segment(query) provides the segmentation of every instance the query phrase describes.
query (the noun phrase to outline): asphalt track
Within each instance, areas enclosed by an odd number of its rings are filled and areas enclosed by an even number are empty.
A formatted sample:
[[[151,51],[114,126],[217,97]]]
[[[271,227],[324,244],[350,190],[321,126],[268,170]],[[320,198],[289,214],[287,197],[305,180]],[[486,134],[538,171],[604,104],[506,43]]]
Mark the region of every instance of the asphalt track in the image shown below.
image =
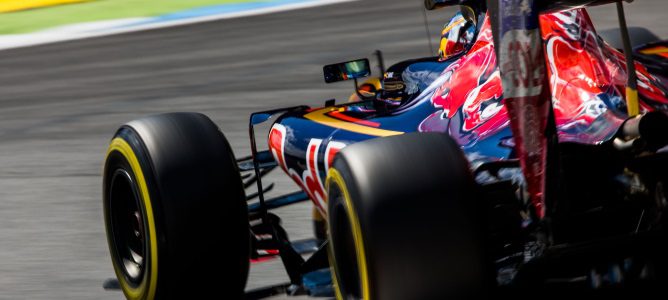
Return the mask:
[[[102,290],[102,281],[113,276],[104,233],[101,208],[101,168],[107,143],[116,128],[122,123],[144,115],[172,111],[199,111],[207,114],[222,128],[239,156],[248,154],[247,117],[253,111],[299,104],[318,105],[333,97],[342,102],[351,90],[351,83],[325,85],[321,77],[321,65],[370,55],[376,49],[384,49],[387,63],[430,54],[419,1],[393,0],[364,0],[323,7],[84,40],[0,52],[0,299],[122,299],[122,292]],[[652,27],[659,36],[668,37],[665,0],[640,0],[626,8],[630,25]],[[278,210],[292,238],[310,237],[310,203]],[[287,281],[278,261],[253,266],[249,282],[249,288]],[[592,9],[592,15],[601,29],[615,26],[616,15],[612,6]],[[440,27],[451,12],[439,11],[428,14],[434,45]],[[276,173],[277,193],[291,191],[296,187],[284,177]]]

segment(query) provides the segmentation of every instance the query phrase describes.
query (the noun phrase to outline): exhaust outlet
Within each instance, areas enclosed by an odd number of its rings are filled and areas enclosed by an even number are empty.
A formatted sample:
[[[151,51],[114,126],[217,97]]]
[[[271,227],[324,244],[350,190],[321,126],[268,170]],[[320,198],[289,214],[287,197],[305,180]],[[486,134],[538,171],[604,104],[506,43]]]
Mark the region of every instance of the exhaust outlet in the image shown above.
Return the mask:
[[[618,150],[635,149],[651,151],[655,151],[667,145],[668,145],[668,115],[660,111],[653,111],[627,119],[622,125],[619,133],[613,144]]]

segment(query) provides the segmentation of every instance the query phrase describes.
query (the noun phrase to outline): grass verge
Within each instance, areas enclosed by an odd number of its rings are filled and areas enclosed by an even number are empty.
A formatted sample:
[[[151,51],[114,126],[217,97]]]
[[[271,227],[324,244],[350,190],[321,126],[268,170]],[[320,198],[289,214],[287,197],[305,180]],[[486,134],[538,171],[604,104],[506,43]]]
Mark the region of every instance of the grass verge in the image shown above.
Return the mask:
[[[31,32],[52,27],[70,24],[125,18],[156,16],[203,6],[234,3],[268,1],[270,0],[94,0],[89,2],[61,5],[29,10],[5,13],[0,13],[0,34],[14,34]]]

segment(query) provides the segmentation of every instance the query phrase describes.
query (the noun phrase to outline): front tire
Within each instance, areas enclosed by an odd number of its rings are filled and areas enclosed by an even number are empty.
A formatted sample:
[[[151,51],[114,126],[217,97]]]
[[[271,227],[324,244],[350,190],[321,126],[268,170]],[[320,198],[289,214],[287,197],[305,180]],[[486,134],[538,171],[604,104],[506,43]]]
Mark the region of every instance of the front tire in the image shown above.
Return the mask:
[[[243,186],[234,156],[226,139],[213,122],[201,113],[172,113],[141,118],[124,125],[117,131],[108,148],[103,177],[104,192],[103,201],[106,230],[113,266],[123,292],[128,299],[195,299],[222,293],[230,293],[242,298],[248,272],[250,236],[247,208]]]
[[[330,261],[337,299],[439,299],[451,296],[456,299],[466,298],[484,291],[490,277],[484,249],[483,231],[486,214],[478,209],[475,185],[467,161],[456,143],[446,135],[438,133],[411,133],[366,141],[344,148],[337,156],[327,178],[329,231],[330,235]]]

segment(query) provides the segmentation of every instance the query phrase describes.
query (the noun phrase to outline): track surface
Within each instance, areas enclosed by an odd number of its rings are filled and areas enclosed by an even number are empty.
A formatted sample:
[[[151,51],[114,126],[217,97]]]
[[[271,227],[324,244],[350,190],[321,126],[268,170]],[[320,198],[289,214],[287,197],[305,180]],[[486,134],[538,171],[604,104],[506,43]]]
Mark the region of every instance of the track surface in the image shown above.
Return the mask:
[[[325,85],[321,78],[321,65],[370,55],[376,49],[385,50],[387,64],[406,58],[429,55],[419,1],[391,0],[365,0],[331,6],[94,39],[0,52],[0,299],[122,299],[122,292],[102,290],[102,281],[113,276],[104,233],[101,208],[101,166],[108,140],[120,124],[146,114],[174,111],[199,111],[208,114],[227,134],[239,157],[248,153],[247,116],[252,111],[298,104],[318,105],[335,96],[341,101],[352,91],[347,83]],[[665,0],[644,0],[626,7],[630,25],[652,27],[659,36],[668,37]],[[277,211],[294,239],[311,236],[309,203]],[[277,261],[253,266],[249,287],[284,282],[287,278]],[[616,17],[613,7],[591,9],[599,28],[615,27]],[[434,45],[443,22],[452,14],[448,10],[429,13]],[[291,191],[295,186],[277,173],[278,192]]]

